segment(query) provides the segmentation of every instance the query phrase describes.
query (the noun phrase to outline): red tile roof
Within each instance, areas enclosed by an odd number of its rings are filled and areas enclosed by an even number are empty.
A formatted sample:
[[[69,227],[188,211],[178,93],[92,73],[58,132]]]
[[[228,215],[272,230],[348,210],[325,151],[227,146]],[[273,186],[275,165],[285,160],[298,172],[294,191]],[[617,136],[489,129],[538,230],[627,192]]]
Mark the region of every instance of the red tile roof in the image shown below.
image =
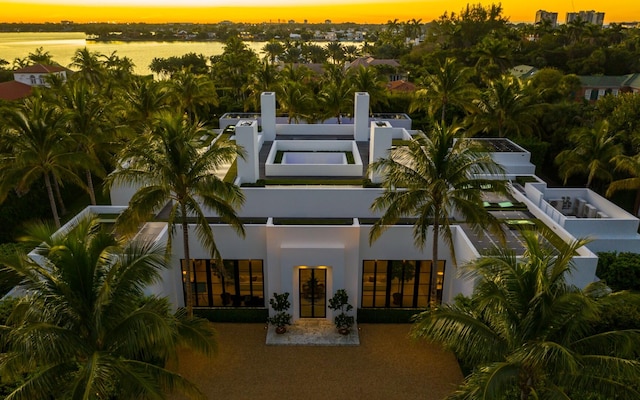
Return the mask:
[[[0,99],[7,100],[15,100],[20,99],[26,97],[31,94],[31,86],[20,82],[14,81],[9,81],[0,83]]]
[[[54,65],[50,65],[34,64],[14,71],[14,73],[53,73],[67,70],[65,68],[60,66]]]
[[[388,83],[387,86],[388,89],[394,91],[401,91],[410,92],[415,91],[416,87],[413,83],[402,80],[397,80],[399,81],[393,81]]]

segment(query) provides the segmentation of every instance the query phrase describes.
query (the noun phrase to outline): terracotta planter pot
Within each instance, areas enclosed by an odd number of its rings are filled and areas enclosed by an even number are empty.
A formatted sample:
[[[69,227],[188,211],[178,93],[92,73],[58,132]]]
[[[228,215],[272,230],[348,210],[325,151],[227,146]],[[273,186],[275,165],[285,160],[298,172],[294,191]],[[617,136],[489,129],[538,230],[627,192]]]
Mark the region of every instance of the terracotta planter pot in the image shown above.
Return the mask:
[[[338,332],[343,335],[348,335],[350,332],[351,331],[347,328],[342,328],[338,329]]]
[[[286,331],[286,327],[284,326],[280,327],[279,325],[277,328],[276,326],[275,332],[278,334],[284,334]]]

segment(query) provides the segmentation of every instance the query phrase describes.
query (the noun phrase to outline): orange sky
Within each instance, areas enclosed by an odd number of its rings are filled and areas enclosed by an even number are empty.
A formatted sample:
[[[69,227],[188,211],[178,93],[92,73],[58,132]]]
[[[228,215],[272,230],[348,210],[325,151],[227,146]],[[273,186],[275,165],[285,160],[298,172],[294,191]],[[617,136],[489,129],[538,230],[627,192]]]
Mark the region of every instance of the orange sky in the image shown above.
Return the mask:
[[[468,3],[477,3],[479,0],[431,0],[421,1],[401,0],[397,1],[377,0],[188,0],[0,0],[0,22],[58,22],[62,20],[71,20],[77,22],[201,22],[215,23],[224,20],[239,22],[274,22],[292,19],[301,22],[305,19],[313,23],[329,19],[335,22],[382,23],[394,19],[405,21],[414,18],[426,22],[436,18],[446,11],[458,12]],[[531,2],[519,0],[503,0],[504,15],[514,22],[532,21],[538,8],[559,13],[559,22],[564,22],[566,11],[593,10],[605,12],[605,23],[640,21],[640,0],[585,1],[579,0],[564,0],[560,1],[542,0]],[[484,5],[492,4],[485,0]]]

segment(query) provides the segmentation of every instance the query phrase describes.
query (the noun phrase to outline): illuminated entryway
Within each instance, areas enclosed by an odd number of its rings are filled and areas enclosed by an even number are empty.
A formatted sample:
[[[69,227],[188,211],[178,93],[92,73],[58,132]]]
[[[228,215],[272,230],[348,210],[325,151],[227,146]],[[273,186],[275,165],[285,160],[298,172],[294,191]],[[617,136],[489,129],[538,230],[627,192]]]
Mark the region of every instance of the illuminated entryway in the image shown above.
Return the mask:
[[[326,318],[326,298],[327,272],[327,268],[299,268],[299,290],[300,318]]]

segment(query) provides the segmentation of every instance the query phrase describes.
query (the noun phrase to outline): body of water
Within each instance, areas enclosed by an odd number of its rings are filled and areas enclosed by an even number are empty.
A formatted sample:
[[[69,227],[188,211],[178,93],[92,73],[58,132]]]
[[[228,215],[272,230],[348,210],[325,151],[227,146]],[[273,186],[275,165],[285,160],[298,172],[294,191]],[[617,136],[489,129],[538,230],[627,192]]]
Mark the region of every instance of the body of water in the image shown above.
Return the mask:
[[[22,58],[26,57],[40,47],[49,52],[57,63],[67,66],[71,63],[71,59],[77,49],[86,47],[91,51],[109,55],[116,50],[119,57],[129,57],[135,64],[135,74],[150,74],[149,65],[154,57],[166,58],[173,56],[180,56],[187,53],[203,54],[207,57],[223,53],[224,43],[217,42],[100,42],[86,41],[84,33],[0,33],[0,58],[12,63],[15,58]],[[261,50],[266,42],[245,42],[249,47],[261,55]]]

